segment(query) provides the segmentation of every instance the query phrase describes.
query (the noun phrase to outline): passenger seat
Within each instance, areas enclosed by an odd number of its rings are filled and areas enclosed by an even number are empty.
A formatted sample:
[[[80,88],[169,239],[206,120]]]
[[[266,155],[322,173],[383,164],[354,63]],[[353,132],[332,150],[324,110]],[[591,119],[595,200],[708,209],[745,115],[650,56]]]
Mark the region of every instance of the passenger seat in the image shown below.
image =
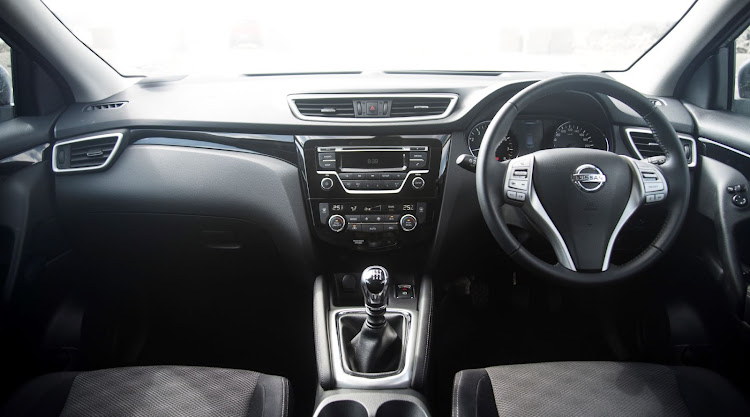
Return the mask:
[[[12,396],[0,415],[9,417],[32,416],[46,417],[69,416],[81,417],[94,416],[243,416],[284,417],[288,415],[290,393],[288,380],[282,377],[267,375],[251,371],[202,367],[172,366],[150,366],[117,368],[83,372],[62,372],[44,375],[34,379],[24,385]]]

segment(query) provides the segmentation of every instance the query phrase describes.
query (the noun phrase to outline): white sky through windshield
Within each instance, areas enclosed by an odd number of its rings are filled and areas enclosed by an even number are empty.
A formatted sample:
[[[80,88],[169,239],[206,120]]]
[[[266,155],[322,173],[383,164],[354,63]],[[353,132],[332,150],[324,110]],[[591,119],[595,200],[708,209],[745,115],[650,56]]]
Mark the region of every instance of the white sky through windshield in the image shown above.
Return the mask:
[[[495,1],[457,0],[448,2],[436,1],[271,1],[265,2],[222,0],[201,1],[149,0],[43,0],[46,4],[74,34],[123,75],[142,75],[227,73],[231,74],[387,70],[550,71],[593,71],[626,69],[664,34],[690,7],[692,0],[625,0],[617,2],[602,0],[541,1],[537,0]]]

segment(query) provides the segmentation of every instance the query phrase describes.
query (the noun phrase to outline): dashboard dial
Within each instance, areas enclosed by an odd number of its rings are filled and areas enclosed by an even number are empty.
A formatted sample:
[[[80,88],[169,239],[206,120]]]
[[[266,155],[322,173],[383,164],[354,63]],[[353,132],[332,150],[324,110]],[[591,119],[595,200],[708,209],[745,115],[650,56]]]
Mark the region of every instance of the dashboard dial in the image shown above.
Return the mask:
[[[515,158],[518,154],[518,146],[513,132],[509,132],[509,134],[501,141],[495,153],[497,161],[504,161]],[[483,121],[474,126],[469,133],[468,138],[468,144],[470,151],[473,156],[478,156],[480,148],[490,121]]]
[[[483,121],[474,126],[469,133],[468,138],[468,146],[472,155],[474,156],[478,156],[480,147],[490,121]]]
[[[583,148],[596,149],[609,151],[609,142],[605,135],[597,128],[589,123],[568,121],[562,124],[556,129],[553,140],[553,148]]]

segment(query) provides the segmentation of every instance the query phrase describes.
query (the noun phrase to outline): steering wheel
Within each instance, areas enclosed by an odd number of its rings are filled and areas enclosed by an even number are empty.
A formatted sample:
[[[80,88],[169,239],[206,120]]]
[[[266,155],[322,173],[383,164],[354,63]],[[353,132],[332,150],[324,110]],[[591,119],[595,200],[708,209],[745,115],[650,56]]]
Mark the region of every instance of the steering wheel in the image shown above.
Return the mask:
[[[499,110],[488,127],[478,155],[476,178],[478,198],[483,216],[491,232],[503,250],[510,258],[533,272],[571,284],[599,284],[620,281],[637,273],[654,264],[672,244],[684,223],[690,198],[690,177],[682,146],[672,126],[657,107],[637,91],[608,78],[594,75],[563,75],[535,83],[516,94]],[[508,133],[516,116],[532,103],[554,94],[564,92],[601,93],[616,99],[629,106],[645,120],[665,152],[666,161],[659,165],[602,150],[579,148],[552,149],[542,150],[499,163],[495,157],[495,150]],[[637,257],[622,265],[611,265],[610,258],[616,238],[627,220],[643,205],[664,205],[668,211],[660,233]],[[542,260],[523,247],[511,232],[503,218],[501,207],[506,204],[519,207],[531,223],[542,233],[552,246],[558,262],[554,265]]]

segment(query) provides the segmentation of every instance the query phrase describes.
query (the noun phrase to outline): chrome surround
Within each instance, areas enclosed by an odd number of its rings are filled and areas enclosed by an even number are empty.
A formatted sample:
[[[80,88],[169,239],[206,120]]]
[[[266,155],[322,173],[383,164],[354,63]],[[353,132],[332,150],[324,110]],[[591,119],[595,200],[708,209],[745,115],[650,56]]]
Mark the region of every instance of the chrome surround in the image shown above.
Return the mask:
[[[721,147],[727,150],[731,151],[747,158],[750,158],[750,154],[744,152],[731,147],[704,137],[700,137],[699,140],[701,142],[710,144]]]
[[[597,167],[591,164],[585,164],[578,167],[575,172],[571,177],[573,183],[582,191],[591,193],[600,190],[606,182],[607,178],[605,174]],[[594,174],[583,174],[582,171],[586,169],[592,169],[597,172]],[[588,188],[584,186],[584,183],[593,183],[598,184],[592,188]]]
[[[435,120],[446,118],[451,114],[457,103],[459,95],[452,93],[395,93],[393,94],[293,94],[288,96],[287,100],[290,108],[295,117],[302,120],[328,122],[371,123],[386,123],[416,121]],[[363,117],[359,118],[355,117],[348,118],[338,117],[327,117],[307,116],[300,113],[296,105],[296,100],[304,99],[393,99],[396,98],[424,98],[428,99],[437,98],[445,98],[450,100],[449,104],[445,111],[439,115],[420,116],[410,117]]]
[[[644,133],[653,135],[653,131],[649,129],[643,128],[627,127],[625,130],[627,139],[631,147],[636,154],[637,158],[641,160],[645,159],[635,145],[634,141],[631,135],[632,132],[640,133]],[[688,167],[695,167],[697,163],[697,143],[695,139],[691,136],[685,134],[677,133],[678,138],[692,142],[691,151],[691,158],[692,162],[688,164]]]
[[[350,370],[343,357],[344,352],[341,337],[339,322],[341,317],[350,314],[357,314],[366,315],[366,308],[341,308],[329,310],[328,332],[336,331],[336,335],[329,334],[329,346],[331,355],[332,374],[335,388],[375,389],[409,388],[415,367],[416,336],[418,328],[418,321],[413,319],[414,314],[411,310],[392,308],[387,309],[386,315],[397,314],[404,317],[404,327],[402,337],[402,357],[398,369],[394,372],[371,374],[356,373]]]
[[[108,134],[104,134],[75,139],[60,141],[54,145],[52,155],[52,164],[53,172],[59,173],[89,171],[102,169],[106,167],[110,164],[120,147],[122,142],[123,134],[121,133],[110,133]],[[57,167],[57,154],[58,146],[68,145],[68,144],[94,140],[99,139],[106,138],[109,137],[116,137],[117,140],[111,153],[102,165],[80,168],[72,168],[62,169]]]

